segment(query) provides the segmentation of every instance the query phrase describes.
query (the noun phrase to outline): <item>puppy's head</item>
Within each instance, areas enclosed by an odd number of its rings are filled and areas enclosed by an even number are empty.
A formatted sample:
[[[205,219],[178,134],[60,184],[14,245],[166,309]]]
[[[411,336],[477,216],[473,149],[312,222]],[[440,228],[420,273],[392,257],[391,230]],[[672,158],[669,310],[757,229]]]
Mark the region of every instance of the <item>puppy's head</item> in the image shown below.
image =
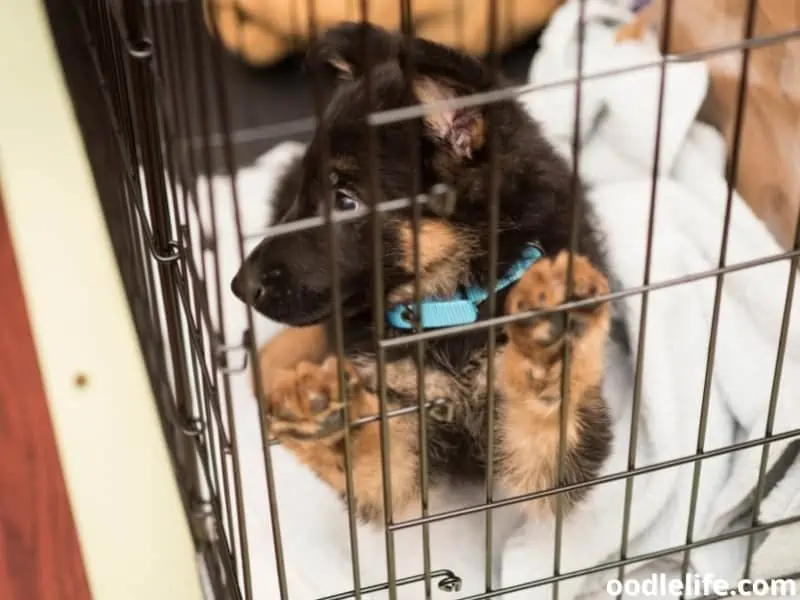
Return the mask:
[[[475,258],[485,254],[488,213],[486,107],[430,107],[424,116],[374,127],[373,145],[368,140],[366,118],[369,106],[379,112],[450,100],[492,88],[491,72],[481,61],[419,38],[410,41],[373,26],[347,23],[329,30],[309,52],[308,61],[316,68],[323,66],[338,77],[321,123],[304,156],[287,178],[277,201],[276,222],[284,223],[324,216],[333,209],[338,246],[335,258],[345,316],[371,310],[375,232],[369,208],[379,203],[412,196],[442,182],[455,188],[459,198],[455,212],[446,219],[423,206],[418,236],[414,232],[410,208],[380,213],[381,270],[388,303],[412,300],[416,257],[418,253],[422,295],[447,295],[471,279]],[[248,257],[231,285],[235,294],[267,317],[295,326],[317,323],[332,315],[331,252],[326,224],[265,239]],[[518,109],[505,106],[499,110],[513,111],[500,120],[505,131],[498,136],[510,138],[527,125]],[[409,58],[414,74],[409,78],[403,68]]]

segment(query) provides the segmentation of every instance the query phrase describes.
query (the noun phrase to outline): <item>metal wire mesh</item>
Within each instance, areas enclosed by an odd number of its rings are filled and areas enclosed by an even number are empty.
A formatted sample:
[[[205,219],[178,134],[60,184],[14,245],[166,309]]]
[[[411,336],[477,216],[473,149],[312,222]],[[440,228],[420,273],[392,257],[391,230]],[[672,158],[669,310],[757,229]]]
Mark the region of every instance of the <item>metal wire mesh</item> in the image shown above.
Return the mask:
[[[253,343],[253,315],[248,310],[247,329],[227,338],[220,325],[224,320],[222,295],[229,282],[221,280],[215,212],[201,205],[198,180],[220,172],[232,175],[238,171],[237,148],[313,132],[325,108],[316,73],[311,73],[314,114],[294,121],[232,131],[226,72],[220,47],[209,43],[199,1],[87,0],[76,4],[104,97],[106,129],[113,151],[108,158],[117,185],[114,193],[103,199],[109,226],[183,496],[198,550],[203,556],[215,598],[253,598],[242,478],[266,475],[241,472],[229,376],[257,363],[258,350]],[[726,263],[727,234],[733,188],[729,185],[719,268],[654,283],[649,280],[660,143],[656,141],[643,285],[608,294],[607,299],[641,295],[641,333],[646,329],[648,295],[655,290],[715,277],[716,290],[696,453],[660,463],[636,467],[636,427],[632,427],[627,470],[584,483],[502,499],[493,499],[490,455],[484,504],[436,513],[428,511],[427,466],[423,457],[420,482],[422,515],[398,522],[392,519],[390,463],[383,463],[387,568],[387,583],[362,587],[350,469],[347,482],[353,591],[332,590],[325,600],[344,599],[387,588],[393,598],[398,586],[423,580],[427,598],[434,580],[446,586],[457,580],[452,572],[431,569],[428,527],[433,523],[477,513],[486,515],[486,590],[468,599],[478,600],[614,568],[623,576],[625,568],[642,561],[689,550],[739,536],[750,536],[747,572],[751,567],[754,534],[799,521],[799,517],[748,528],[707,539],[695,539],[693,521],[703,460],[750,448],[763,447],[756,505],[764,494],[767,450],[772,442],[800,437],[800,429],[774,434],[774,417],[800,248],[796,234],[794,248],[772,257],[736,264]],[[766,432],[763,438],[707,451],[704,440],[722,285],[726,274],[777,261],[792,261]],[[553,576],[500,590],[491,588],[492,526],[490,507],[497,508],[623,479],[626,487],[620,558],[581,571],[561,572],[560,542],[556,544]],[[428,341],[478,330],[486,331],[490,356],[495,346],[495,329],[532,315],[496,316],[474,324],[433,331],[416,330],[403,338],[383,339],[383,321],[376,317],[374,346],[377,358],[380,415],[359,422],[380,421],[383,456],[389,453],[388,419],[414,410],[420,414],[420,444],[424,449],[426,408],[423,352]],[[690,463],[694,465],[691,512],[684,545],[642,555],[628,556],[628,528],[633,482],[637,476]],[[660,135],[667,63],[679,60],[696,60],[723,53],[741,53],[742,75],[739,85],[733,149],[728,181],[736,181],[750,50],[800,37],[800,30],[754,39],[755,1],[750,0],[743,41],[661,60],[658,131]],[[416,344],[418,406],[389,412],[386,401],[385,354],[397,346]],[[325,216],[279,225],[251,235],[276,237],[323,226],[328,231],[336,328],[334,346],[339,357],[344,355],[335,222],[364,215],[334,216],[329,206]],[[408,121],[409,160],[416,161],[418,136],[409,120],[424,115],[421,106],[374,112],[375,98],[367,97],[367,136],[370,183],[377,191],[376,127]],[[508,86],[448,102],[454,108],[487,105],[558,85],[575,86],[575,107],[581,107],[582,83],[590,78],[609,77],[654,65],[641,65],[584,78],[580,51],[577,78],[544,85]],[[396,577],[393,534],[416,526],[423,529],[424,572],[414,577]],[[270,511],[281,598],[289,598],[269,443],[264,445],[268,497],[263,508]],[[491,230],[489,290],[497,280],[498,169],[494,128],[488,125],[492,196],[488,205]],[[429,194],[415,180],[411,197],[383,203],[370,213],[376,232],[382,212],[409,209],[416,227]],[[491,2],[489,15],[488,64],[497,73],[497,2]],[[238,189],[232,177],[230,191],[235,207],[238,253],[243,261],[247,238],[240,220]],[[638,415],[645,341],[643,332],[638,340],[633,415]],[[380,261],[375,261],[375,315],[383,315],[384,294]],[[402,34],[411,37],[411,0],[402,1]],[[415,305],[421,303],[419,246],[415,235]],[[580,206],[572,206],[570,243],[576,249]],[[578,173],[580,118],[575,118],[573,172]],[[488,405],[493,406],[494,363],[488,361]],[[318,35],[314,0],[309,0],[311,40]],[[664,40],[668,39],[672,2],[666,2]],[[592,301],[575,301],[558,308],[565,314]],[[565,345],[564,387],[568,384],[569,354]],[[375,235],[374,254],[382,256],[381,236]],[[563,457],[566,420],[562,412],[561,453]],[[407,78],[413,78],[414,63],[402,65]],[[362,18],[369,13],[369,0],[360,0]],[[216,202],[211,185],[206,190],[211,208]],[[561,510],[557,511],[556,536],[560,536]],[[496,313],[493,292],[489,298],[491,315]],[[266,416],[260,411],[262,431],[267,431]],[[260,389],[258,368],[254,368],[256,390]],[[351,449],[346,435],[348,465]],[[490,417],[489,438],[495,431]]]

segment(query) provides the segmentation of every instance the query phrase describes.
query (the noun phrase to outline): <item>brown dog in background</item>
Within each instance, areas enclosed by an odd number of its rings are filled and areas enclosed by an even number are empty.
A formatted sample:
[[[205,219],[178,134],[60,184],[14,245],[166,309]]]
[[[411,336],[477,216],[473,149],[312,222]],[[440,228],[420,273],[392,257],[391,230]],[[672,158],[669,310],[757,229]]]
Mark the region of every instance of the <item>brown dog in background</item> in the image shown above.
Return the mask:
[[[796,36],[757,45],[750,50],[746,92],[743,107],[735,187],[759,218],[763,220],[782,247],[791,248],[794,243],[800,210],[800,110],[800,39]],[[736,47],[744,40],[749,0],[672,0],[670,36],[665,49],[672,55],[702,52],[710,72],[710,90],[700,116],[702,120],[716,127],[724,136],[730,160],[733,156],[739,92],[742,76],[742,51]],[[753,39],[786,35],[800,27],[800,0],[756,0]],[[662,41],[665,28],[665,0],[652,0],[631,23],[619,30],[617,39],[637,38],[648,28],[654,29]],[[711,52],[716,48],[734,48],[721,52]]]

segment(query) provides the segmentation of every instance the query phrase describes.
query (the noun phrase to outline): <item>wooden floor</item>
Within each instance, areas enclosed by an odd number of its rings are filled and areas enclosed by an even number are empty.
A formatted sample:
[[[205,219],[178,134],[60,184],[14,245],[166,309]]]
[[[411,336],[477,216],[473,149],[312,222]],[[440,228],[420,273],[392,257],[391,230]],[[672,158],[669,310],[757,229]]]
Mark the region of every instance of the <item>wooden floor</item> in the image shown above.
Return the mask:
[[[0,597],[4,600],[87,600],[90,595],[54,438],[17,267],[0,191],[0,458]]]

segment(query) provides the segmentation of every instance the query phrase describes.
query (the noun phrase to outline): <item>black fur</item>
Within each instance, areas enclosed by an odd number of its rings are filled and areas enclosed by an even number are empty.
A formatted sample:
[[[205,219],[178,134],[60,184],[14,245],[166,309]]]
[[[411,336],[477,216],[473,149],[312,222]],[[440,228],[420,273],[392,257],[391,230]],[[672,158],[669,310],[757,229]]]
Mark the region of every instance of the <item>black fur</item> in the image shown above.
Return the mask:
[[[401,67],[410,57],[416,75],[440,82],[460,96],[487,91],[504,84],[481,61],[415,38],[411,43],[373,27],[347,24],[331,30],[309,54],[310,65],[339,64],[345,77],[336,85],[319,129],[302,160],[284,177],[276,202],[275,221],[291,221],[323,215],[332,185],[322,159],[345,161],[336,185],[353,190],[365,205],[412,195],[415,180],[422,191],[442,182],[456,189],[457,208],[448,221],[479,240],[468,262],[468,279],[485,285],[489,271],[490,142],[482,144],[466,159],[458,160],[431,135],[417,135],[419,163],[411,165],[407,124],[397,123],[377,128],[375,154],[370,156],[365,117],[369,95],[374,99],[373,111],[397,109],[418,103]],[[499,210],[498,275],[504,272],[519,256],[525,244],[536,240],[550,257],[569,247],[573,210],[577,210],[577,252],[588,257],[597,269],[608,275],[602,243],[580,185],[575,190],[571,169],[541,134],[538,126],[515,101],[504,101],[485,106],[462,109],[461,116],[483,119],[495,142]],[[329,246],[325,227],[266,240],[251,253],[233,283],[233,291],[265,316],[295,326],[330,321],[333,313],[330,284]],[[370,215],[337,226],[340,251],[337,257],[343,303],[346,353],[373,356],[373,233]],[[431,424],[431,476],[482,476],[487,446],[480,433],[457,422]],[[426,342],[425,368],[446,372],[456,379],[485,366],[486,330]],[[412,280],[398,263],[397,219],[409,220],[408,212],[401,216],[384,218],[381,228],[383,287],[387,292]],[[591,476],[608,452],[607,415],[586,415],[599,422],[592,438],[582,441],[585,460],[573,467],[582,473],[567,473],[567,478]],[[257,280],[270,272],[275,276],[257,301],[248,297],[248,278]],[[367,33],[371,57],[370,94],[365,83],[361,33]],[[389,362],[412,357],[414,345],[391,352]],[[367,165],[377,165],[377,190],[373,195]],[[506,293],[497,294],[496,314],[502,313]],[[394,395],[398,404],[416,404],[416,398]],[[408,334],[387,328],[386,337],[394,338]],[[413,125],[423,132],[426,125],[418,118]],[[498,348],[506,338],[498,331]]]

